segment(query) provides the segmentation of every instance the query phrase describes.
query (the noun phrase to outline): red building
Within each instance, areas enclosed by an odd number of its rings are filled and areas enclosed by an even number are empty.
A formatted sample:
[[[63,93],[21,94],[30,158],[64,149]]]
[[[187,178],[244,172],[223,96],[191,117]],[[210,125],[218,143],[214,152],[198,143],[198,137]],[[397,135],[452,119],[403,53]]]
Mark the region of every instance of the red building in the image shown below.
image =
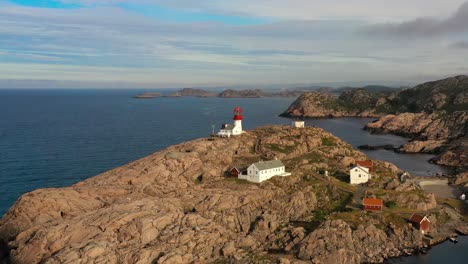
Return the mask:
[[[426,233],[430,231],[430,220],[426,217],[428,216],[422,216],[417,214],[413,214],[410,218],[409,220],[415,228],[419,230],[423,233]]]
[[[377,211],[382,210],[383,204],[383,203],[382,199],[370,198],[364,198],[363,201],[363,209],[366,210],[375,210]]]
[[[238,177],[240,173],[241,173],[239,169],[235,167],[233,167],[230,171],[230,176],[233,177]]]
[[[373,162],[370,160],[366,161],[356,161],[356,166],[359,166],[364,167],[369,169],[369,173],[371,173],[373,169]]]

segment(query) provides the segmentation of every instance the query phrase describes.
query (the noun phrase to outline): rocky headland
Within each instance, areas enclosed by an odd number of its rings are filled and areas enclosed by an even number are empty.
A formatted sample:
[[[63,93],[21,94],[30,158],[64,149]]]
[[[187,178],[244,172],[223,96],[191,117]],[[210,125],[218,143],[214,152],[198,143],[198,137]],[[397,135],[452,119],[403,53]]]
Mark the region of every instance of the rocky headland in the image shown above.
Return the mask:
[[[411,141],[401,146],[394,147],[399,151],[409,153],[429,153],[439,155],[431,161],[441,165],[456,167],[461,171],[466,171],[468,165],[466,132],[467,128],[468,94],[468,77],[462,75],[440,80],[421,84],[413,88],[405,89],[393,92],[371,92],[365,89],[353,89],[346,90],[337,97],[331,94],[313,93],[306,93],[299,97],[282,115],[289,117],[310,117],[314,118],[333,117],[380,117],[376,121],[369,124],[364,128],[373,133],[390,133],[409,137]],[[379,148],[384,146],[362,146],[368,149],[375,147]]]
[[[22,195],[0,221],[0,260],[9,263],[274,263],[376,263],[390,257],[410,254],[427,243],[427,238],[408,224],[407,219],[414,211],[430,215],[434,237],[444,237],[455,230],[466,231],[467,225],[455,200],[448,205],[438,203],[433,194],[424,192],[414,184],[399,182],[398,177],[402,171],[394,165],[384,161],[374,161],[374,172],[372,180],[364,186],[352,186],[348,184],[347,171],[356,160],[368,159],[365,155],[321,128],[294,128],[283,126],[267,126],[230,138],[205,138],[175,145],[144,158],[65,188],[41,189]],[[281,159],[292,174],[288,177],[275,177],[259,185],[226,176],[232,166],[242,166],[275,157]],[[362,196],[380,196],[387,203],[391,201],[392,205],[379,212],[364,212],[360,205]],[[329,172],[329,176],[324,175],[325,170]]]

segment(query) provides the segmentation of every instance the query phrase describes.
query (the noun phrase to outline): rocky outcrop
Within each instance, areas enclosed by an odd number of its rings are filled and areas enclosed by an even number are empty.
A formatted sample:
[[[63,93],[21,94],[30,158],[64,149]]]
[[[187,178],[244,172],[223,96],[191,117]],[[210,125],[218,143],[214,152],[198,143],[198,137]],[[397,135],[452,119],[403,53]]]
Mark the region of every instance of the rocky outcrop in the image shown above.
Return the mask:
[[[375,121],[366,125],[366,130],[378,133],[390,133],[410,137],[410,138],[428,141],[428,144],[433,144],[442,141],[453,140],[464,136],[466,132],[466,123],[468,119],[468,113],[460,111],[449,115],[420,113],[405,113],[397,115],[386,115]]]
[[[422,234],[419,232],[407,226],[401,227],[397,227],[393,224],[389,224],[387,232],[377,228],[374,224],[359,225],[354,231],[347,222],[340,220],[328,220],[301,242],[298,257],[304,260],[310,260],[314,263],[381,263],[387,258],[402,255],[403,251],[407,251],[422,245]]]
[[[455,176],[455,178],[453,182],[454,185],[466,185],[464,184],[468,183],[468,172],[463,172],[465,173],[460,173]]]
[[[285,112],[280,115],[290,117],[320,117],[318,118],[327,117],[348,117],[352,116],[367,117],[374,117],[378,116],[374,111],[362,110],[358,108],[349,107],[350,103],[346,101],[342,97],[355,100],[356,104],[368,100],[368,97],[361,94],[370,94],[367,92],[359,90],[357,91],[350,91],[343,94],[338,98],[335,94],[326,93],[310,92],[302,94],[299,98],[294,101]]]
[[[22,196],[0,221],[0,256],[5,257],[12,263],[71,263],[80,262],[119,263],[205,263],[223,259],[240,261],[252,258],[269,250],[283,250],[304,259],[313,258],[322,246],[309,245],[313,240],[306,235],[315,234],[313,225],[317,209],[329,213],[340,211],[349,202],[350,192],[338,178],[325,179],[317,172],[317,168],[329,168],[337,178],[346,173],[350,161],[367,157],[324,130],[317,128],[296,129],[284,126],[269,126],[250,131],[238,137],[201,139],[173,146],[144,158],[68,187],[36,190]],[[247,164],[271,157],[279,157],[285,162],[287,171],[294,173],[289,177],[276,177],[259,185],[223,176],[234,165]],[[382,181],[388,182],[398,168],[389,163],[374,161],[374,165]],[[347,251],[339,254],[351,261],[360,260],[380,260],[366,255],[353,256]],[[307,222],[309,228],[301,228],[290,223]],[[382,232],[369,228],[380,238]],[[327,230],[320,234],[332,236]]]
[[[433,114],[421,113],[405,113],[397,115],[388,115],[366,125],[365,129],[373,133],[390,133],[410,137],[410,141],[399,148],[399,151],[410,153],[427,153],[440,154],[432,161],[441,165],[466,167],[468,164],[468,143],[466,139],[468,113],[459,111],[448,115],[432,113]]]

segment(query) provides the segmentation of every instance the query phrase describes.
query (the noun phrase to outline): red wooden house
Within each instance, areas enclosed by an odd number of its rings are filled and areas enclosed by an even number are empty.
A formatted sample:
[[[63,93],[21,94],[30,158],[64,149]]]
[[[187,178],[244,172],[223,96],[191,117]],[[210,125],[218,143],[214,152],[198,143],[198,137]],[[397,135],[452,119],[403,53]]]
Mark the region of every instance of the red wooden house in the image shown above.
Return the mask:
[[[415,228],[419,230],[423,233],[426,233],[430,231],[430,220],[426,217],[428,216],[422,216],[418,214],[413,214],[410,218],[409,220]]]
[[[363,201],[363,209],[366,210],[375,210],[377,211],[382,210],[383,204],[383,203],[382,199],[372,198],[364,198]]]
[[[356,161],[356,166],[359,166],[364,167],[369,169],[369,173],[372,173],[373,167],[373,162],[371,160],[367,160],[365,161]]]

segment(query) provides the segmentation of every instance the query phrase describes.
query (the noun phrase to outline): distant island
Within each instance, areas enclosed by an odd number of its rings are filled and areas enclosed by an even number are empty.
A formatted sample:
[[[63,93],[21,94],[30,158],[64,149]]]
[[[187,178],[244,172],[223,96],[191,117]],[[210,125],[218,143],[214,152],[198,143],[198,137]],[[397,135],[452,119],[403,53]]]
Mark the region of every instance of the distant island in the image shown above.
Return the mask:
[[[160,97],[161,95],[161,93],[155,92],[148,92],[146,93],[140,94],[133,97],[133,98],[140,99],[151,99],[156,97]]]
[[[231,98],[253,98],[276,97],[297,97],[305,92],[304,91],[294,90],[289,90],[274,92],[268,92],[263,90],[257,89],[238,90],[230,89],[225,90],[221,92],[212,92],[201,89],[189,88],[185,88],[171,94],[167,97],[208,97]]]
[[[93,262],[158,263],[286,263],[300,261],[319,263],[381,263],[390,257],[404,256],[426,251],[428,246],[445,240],[455,232],[467,234],[468,228],[465,202],[450,198],[438,197],[421,189],[418,180],[408,176],[402,180],[403,171],[391,163],[375,160],[371,161],[362,153],[323,129],[314,127],[265,126],[230,138],[204,138],[172,146],[146,157],[68,187],[41,189],[22,195],[0,220],[0,262],[13,263],[89,263]],[[271,160],[279,158],[293,175],[286,177],[275,177],[258,184],[245,181],[231,175],[232,171],[263,160]],[[350,185],[348,175],[352,169],[362,169],[356,165],[359,161],[372,169],[372,178],[363,185]],[[431,236],[424,235],[420,230],[430,230]]]
[[[451,166],[460,172],[468,170],[468,141],[466,137],[468,114],[468,77],[461,75],[445,79],[424,83],[411,88],[394,91],[377,89],[377,91],[371,92],[365,89],[353,89],[345,90],[339,95],[327,93],[312,92],[301,95],[282,115],[288,117],[303,117],[318,118],[341,117],[375,117],[380,119],[367,125],[365,129],[373,133],[389,133],[409,137],[411,141],[396,149],[399,151],[409,153],[425,153],[438,154],[431,162],[442,165]]]
[[[363,90],[370,93],[393,92],[400,90],[402,88],[398,88],[376,85],[370,85],[362,87],[345,87],[335,88],[318,86],[302,87],[288,88],[271,90],[253,89],[226,89],[220,92],[207,90],[196,88],[184,88],[172,93],[163,95],[159,93],[146,93],[139,95],[133,97],[145,99],[148,98],[152,98],[160,96],[167,97],[200,97],[205,98],[209,97],[228,98],[254,98],[277,97],[298,97],[305,93],[313,91],[319,93],[327,94],[331,96],[336,96],[345,92],[350,92],[356,90]],[[155,94],[158,96],[151,96]]]

